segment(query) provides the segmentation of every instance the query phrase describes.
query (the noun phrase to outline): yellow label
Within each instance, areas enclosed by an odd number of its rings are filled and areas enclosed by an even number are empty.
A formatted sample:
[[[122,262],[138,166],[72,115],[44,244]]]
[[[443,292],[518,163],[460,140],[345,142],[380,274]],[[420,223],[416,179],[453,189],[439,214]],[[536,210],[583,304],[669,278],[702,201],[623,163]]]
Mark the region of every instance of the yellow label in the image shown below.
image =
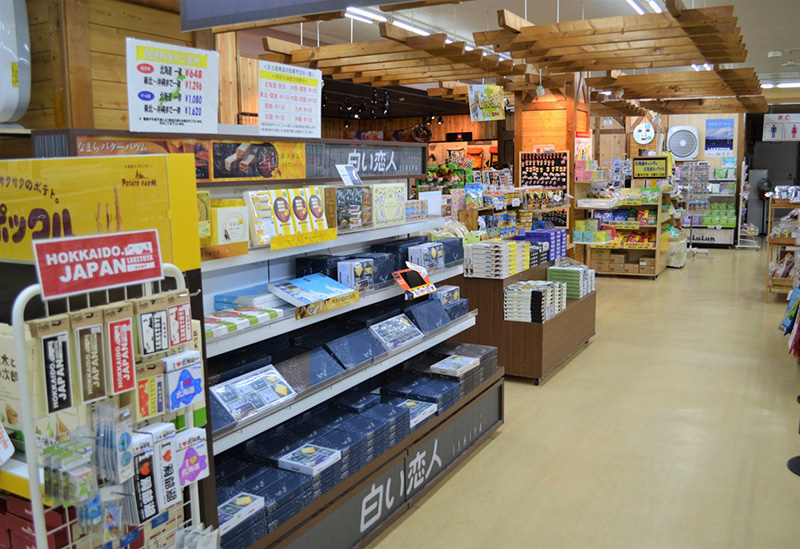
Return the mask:
[[[264,79],[297,84],[314,87],[317,87],[319,83],[318,79],[280,73],[272,71],[266,71],[262,70],[258,72],[261,79]]]
[[[18,62],[11,62],[11,83],[12,87],[16,88],[20,87],[19,86]]]
[[[332,228],[314,232],[272,237],[269,246],[273,249],[282,249],[316,243],[333,240],[337,239],[337,233],[336,228]]]
[[[353,291],[342,295],[300,307],[295,308],[295,318],[300,319],[336,309],[359,301],[359,291]]]
[[[194,162],[190,154],[116,157],[70,158],[0,161],[0,187],[3,191],[0,201],[0,258],[15,261],[33,261],[33,239],[82,236],[149,229],[158,229],[163,261],[175,264],[184,271],[199,268],[200,262]]]
[[[222,258],[238,256],[247,254],[249,250],[248,242],[235,242],[237,243],[232,243],[213,246],[209,246],[201,248],[201,257],[202,261],[208,261]]]
[[[137,60],[141,60],[182,65],[195,68],[207,68],[207,56],[182,52],[173,50],[143,46],[137,46]]]

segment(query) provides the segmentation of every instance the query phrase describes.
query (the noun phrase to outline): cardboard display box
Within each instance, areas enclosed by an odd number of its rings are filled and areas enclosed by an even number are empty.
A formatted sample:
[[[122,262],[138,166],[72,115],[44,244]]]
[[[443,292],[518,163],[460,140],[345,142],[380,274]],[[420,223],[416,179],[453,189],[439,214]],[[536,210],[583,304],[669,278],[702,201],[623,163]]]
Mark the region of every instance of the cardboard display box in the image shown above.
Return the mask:
[[[639,265],[635,263],[626,263],[624,266],[624,271],[625,273],[634,274],[638,274],[639,272]]]

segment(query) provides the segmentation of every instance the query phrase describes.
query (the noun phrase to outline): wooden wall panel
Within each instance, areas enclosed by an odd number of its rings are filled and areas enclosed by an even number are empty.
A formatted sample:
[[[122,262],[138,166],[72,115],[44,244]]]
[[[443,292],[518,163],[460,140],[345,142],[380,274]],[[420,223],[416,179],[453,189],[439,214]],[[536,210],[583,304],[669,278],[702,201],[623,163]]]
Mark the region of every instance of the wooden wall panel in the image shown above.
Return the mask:
[[[258,113],[258,60],[253,58],[245,57],[239,57],[239,82],[240,94],[239,103],[241,107],[241,112]]]
[[[125,54],[125,37],[131,37],[178,45],[191,46],[191,42],[186,40],[178,40],[152,33],[133,31],[90,23],[89,27],[90,41],[90,47],[92,52],[97,52],[118,55],[124,58]],[[150,31],[157,31],[159,28],[154,28]]]
[[[446,133],[455,132],[473,132],[473,141],[497,140],[497,122],[472,123],[468,115],[449,115],[443,117],[443,124],[439,125],[435,123],[431,126],[432,132],[432,142],[443,142],[446,138]],[[349,131],[381,131],[388,132],[410,129],[421,122],[421,117],[397,118],[391,122],[385,119],[369,120],[351,120]],[[322,138],[335,139],[345,138],[346,132],[343,119],[339,118],[323,117],[322,122]]]
[[[194,34],[180,32],[180,15],[117,0],[91,0],[89,4],[89,22],[92,24],[132,31],[157,35],[161,38],[165,38],[192,43]]]
[[[238,58],[238,40],[235,32],[216,34],[216,49],[219,53],[220,60],[219,73],[220,82],[219,105],[219,123],[224,124],[236,124],[238,112],[240,112],[239,103],[239,94],[240,82]]]
[[[5,159],[15,159],[32,158],[32,138],[16,138],[0,137],[0,158]]]
[[[734,156],[738,149],[743,136],[742,135],[743,129],[740,125],[740,114],[698,114],[696,115],[677,115],[661,116],[667,119],[668,127],[681,126],[692,126],[697,129],[699,138],[699,153],[696,160],[701,161],[708,161],[711,168],[722,167],[722,157],[705,157],[705,138],[706,120],[711,119],[734,119]],[[741,159],[738,160],[737,169],[741,163]]]
[[[95,108],[94,111],[95,125],[97,128],[108,129],[128,130],[128,116],[127,109],[124,110],[116,109]]]
[[[28,128],[37,129],[55,127],[55,103],[51,54],[53,35],[51,21],[52,0],[27,0],[26,5],[28,11],[31,46],[31,101],[28,110],[18,123]],[[8,156],[4,153],[4,157],[13,158]]]

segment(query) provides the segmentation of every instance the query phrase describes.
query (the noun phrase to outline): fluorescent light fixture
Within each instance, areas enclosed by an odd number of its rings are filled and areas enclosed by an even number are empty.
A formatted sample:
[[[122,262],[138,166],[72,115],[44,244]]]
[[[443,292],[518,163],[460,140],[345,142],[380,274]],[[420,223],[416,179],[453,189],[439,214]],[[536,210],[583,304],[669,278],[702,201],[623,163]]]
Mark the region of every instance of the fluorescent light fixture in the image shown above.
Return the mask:
[[[634,0],[627,0],[627,2],[639,15],[643,15],[646,13],[645,12],[641,6]]]
[[[662,13],[663,11],[662,9],[656,0],[648,0],[648,3],[655,13]]]
[[[785,83],[781,83],[777,84],[777,88],[785,89],[788,88],[800,88],[800,82],[783,82]]]
[[[707,72],[712,70],[712,68],[708,63],[704,63],[703,66]]]
[[[352,13],[346,12],[344,17],[347,17],[351,19],[369,24],[371,24],[374,22],[371,20]]]
[[[695,71],[700,71],[700,67],[696,64],[693,63],[691,66]]]
[[[473,51],[474,49],[475,48],[469,45],[466,45],[465,47],[465,51]]]
[[[612,95],[613,92],[609,90],[604,90],[599,92],[600,94],[608,96]]]
[[[382,15],[356,7],[347,7],[347,12],[367,18],[373,20],[381,22],[386,22],[387,18]]]
[[[395,20],[393,23],[394,25],[414,33],[423,36],[430,36],[431,33],[424,30],[398,20]]]
[[[445,40],[445,44],[452,44],[454,41],[448,38],[446,39]]]
[[[771,89],[775,87],[775,85],[771,83],[764,83],[766,84],[762,84],[761,87],[763,89]]]

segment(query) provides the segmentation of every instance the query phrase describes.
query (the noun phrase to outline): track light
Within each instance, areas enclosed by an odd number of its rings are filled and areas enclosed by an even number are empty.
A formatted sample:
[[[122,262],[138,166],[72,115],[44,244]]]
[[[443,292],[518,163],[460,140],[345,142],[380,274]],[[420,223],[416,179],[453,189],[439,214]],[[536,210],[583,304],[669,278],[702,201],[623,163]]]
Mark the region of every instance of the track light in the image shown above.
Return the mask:
[[[443,117],[440,115],[437,120],[437,124],[440,125],[442,125],[444,122]]]
[[[434,113],[432,107],[430,109],[429,107],[428,120],[431,122],[433,122],[435,118]]]
[[[349,96],[346,95],[344,99],[344,104],[347,111],[351,111],[352,110],[352,106],[350,102]]]
[[[348,128],[350,127],[350,123],[349,119],[345,119],[344,126],[344,128]]]
[[[539,72],[539,83],[536,89],[536,93],[538,97],[541,97],[545,95],[546,91],[543,85],[542,80],[542,70],[540,67]]]
[[[656,113],[656,114],[653,119],[653,123],[656,125],[660,125],[661,123],[661,117],[660,113]]]
[[[376,113],[373,107],[371,110],[370,108],[370,118],[371,120],[375,120],[376,118]]]
[[[342,104],[339,104],[337,108],[337,111],[340,117],[343,117],[344,115],[344,108]]]
[[[604,117],[602,124],[607,127],[612,125],[613,124],[612,120],[609,116],[605,116],[607,117]]]
[[[618,101],[622,99],[624,95],[624,89],[620,88],[619,88],[614,92],[613,97]]]

